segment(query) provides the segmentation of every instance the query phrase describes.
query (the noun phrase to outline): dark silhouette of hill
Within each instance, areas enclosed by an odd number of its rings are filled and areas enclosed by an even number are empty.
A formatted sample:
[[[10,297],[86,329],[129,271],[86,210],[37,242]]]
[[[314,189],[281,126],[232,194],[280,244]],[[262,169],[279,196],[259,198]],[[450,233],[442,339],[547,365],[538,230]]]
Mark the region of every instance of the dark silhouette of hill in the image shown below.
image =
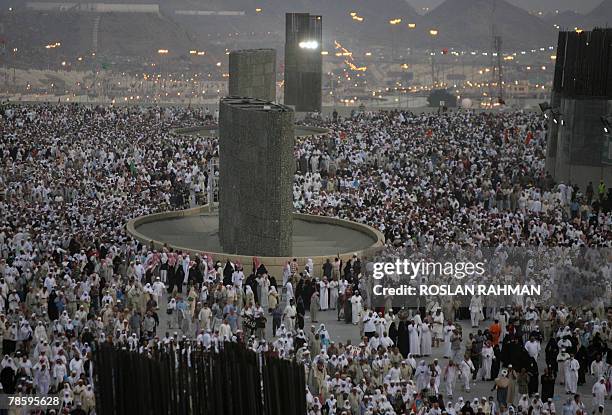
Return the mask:
[[[119,3],[159,3],[161,14],[112,13],[36,12],[25,10],[25,3],[14,0],[0,0],[0,6],[14,3],[16,9],[9,15],[4,7],[0,13],[6,37],[19,47],[42,45],[55,39],[62,41],[65,54],[91,51],[95,18],[99,15],[98,48],[102,54],[122,56],[150,57],[160,48],[187,52],[190,48],[210,49],[217,45],[228,47],[282,47],[286,12],[307,12],[323,15],[325,49],[331,50],[335,39],[352,47],[390,46],[392,42],[396,47],[481,49],[488,50],[491,46],[491,22],[495,24],[496,30],[503,38],[504,49],[535,47],[553,44],[556,40],[556,32],[551,21],[545,21],[504,0],[447,0],[424,17],[418,14],[405,0],[261,0],[254,2],[242,0],[164,0],[110,0]],[[177,14],[176,10],[245,11],[244,16],[188,16]],[[611,12],[611,0],[605,0],[587,19],[606,19]],[[434,40],[428,33],[429,28],[438,28],[439,34]],[[364,18],[360,24],[350,16],[351,11]],[[389,24],[389,19],[401,19],[401,24],[393,26]],[[417,23],[417,29],[410,30],[407,23]],[[269,37],[257,37],[265,32],[271,32]],[[242,34],[234,41],[236,31]],[[262,8],[258,14],[255,7]]]
[[[424,17],[431,26],[440,29],[436,43],[455,47],[490,48],[491,42],[491,24],[495,25],[496,33],[502,36],[504,47],[508,48],[531,47],[546,45],[556,38],[555,31],[552,26],[536,16],[530,14],[526,11],[503,0],[447,0]]]
[[[571,11],[567,10],[559,13],[550,13],[544,16],[544,20],[551,25],[558,25],[562,29],[572,28],[576,27],[581,26],[585,23],[585,15]]]
[[[612,27],[612,0],[603,0],[601,4],[585,16],[584,21],[584,25],[588,27],[598,26],[601,27]]]

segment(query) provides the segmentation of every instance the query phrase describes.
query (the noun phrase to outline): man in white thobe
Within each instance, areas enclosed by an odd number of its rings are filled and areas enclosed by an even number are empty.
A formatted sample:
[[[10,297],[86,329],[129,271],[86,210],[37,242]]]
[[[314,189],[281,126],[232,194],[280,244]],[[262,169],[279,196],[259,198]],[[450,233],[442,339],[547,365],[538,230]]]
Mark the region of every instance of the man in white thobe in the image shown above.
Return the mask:
[[[534,336],[530,336],[530,338],[525,344],[525,348],[530,356],[534,358],[537,361],[541,348],[540,342],[536,341]]]
[[[360,318],[360,314],[362,310],[362,297],[357,293],[351,297],[350,300],[351,304],[352,322],[356,326],[359,322]]]
[[[483,306],[482,305],[482,301],[479,295],[474,295],[471,299],[469,309],[470,310],[471,322],[472,327],[475,328],[479,326]]]
[[[602,359],[601,355],[597,355],[596,359],[591,363],[591,367],[590,369],[591,375],[592,375],[596,378],[594,379],[599,379],[600,377],[604,377],[607,372],[607,365]]]
[[[594,384],[592,388],[593,400],[593,407],[595,411],[600,405],[604,406],[607,393],[607,390],[604,377],[600,377],[598,381]]]
[[[453,392],[458,372],[457,367],[452,360],[449,359],[448,366],[445,368],[443,378],[444,376],[445,387],[448,398],[453,398]]]
[[[293,286],[291,282],[292,281],[288,281],[285,286],[286,296],[287,301],[293,300],[294,298]]]
[[[420,341],[419,332],[417,326],[412,322],[408,327],[410,352],[414,356],[420,356],[421,352],[420,347]]]
[[[289,303],[286,307],[283,314],[287,330],[293,333],[295,328],[297,312],[294,300],[292,298]]]
[[[578,378],[578,371],[580,367],[579,362],[575,359],[573,354],[570,354],[570,359],[565,361],[565,383],[566,391],[572,394],[576,394]]]
[[[329,284],[326,277],[324,277],[323,280],[318,283],[319,285],[320,297],[319,302],[320,300],[320,307],[321,311],[324,311],[329,309]]]
[[[489,342],[487,341],[483,347],[481,352],[482,360],[481,377],[482,375],[483,380],[491,380],[491,374],[492,364],[494,357],[494,353],[493,348]]]
[[[460,376],[464,384],[464,388],[466,392],[470,392],[470,380],[472,376],[472,372],[475,368],[470,358],[466,356],[459,366]]]
[[[329,282],[329,292],[330,296],[329,301],[329,308],[333,310],[337,308],[338,299],[339,295],[339,282],[335,280],[333,280]]]

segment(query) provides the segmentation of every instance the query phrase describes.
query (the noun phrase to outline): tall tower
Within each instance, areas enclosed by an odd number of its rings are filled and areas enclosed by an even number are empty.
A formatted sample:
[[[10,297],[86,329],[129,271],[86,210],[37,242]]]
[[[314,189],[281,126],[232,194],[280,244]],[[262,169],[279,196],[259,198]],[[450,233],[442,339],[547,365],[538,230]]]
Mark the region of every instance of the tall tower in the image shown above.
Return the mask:
[[[502,49],[502,37],[497,33],[496,24],[496,12],[497,0],[493,0],[491,4],[492,7],[491,12],[491,36],[492,40],[491,47],[491,75],[489,83],[489,93],[491,106],[496,102],[500,104],[504,103],[503,92],[503,73],[502,66],[503,62]],[[494,85],[498,86],[496,90],[493,89]],[[493,95],[497,95],[495,101]]]
[[[544,112],[548,120],[547,141],[546,168],[557,182],[577,184],[581,189],[585,189],[589,181],[596,185],[601,179],[609,187],[612,182],[612,166],[609,153],[608,136],[601,121],[612,115],[612,29],[596,29],[589,31],[563,31],[559,32],[553,87],[549,108]]]
[[[493,46],[496,53],[496,66],[493,72],[495,76],[496,73],[497,91],[497,102],[503,105],[504,101],[503,78],[502,65],[503,61],[502,56],[502,37],[498,35],[493,37]]]
[[[225,252],[233,254],[267,256],[290,256],[292,251],[293,211],[292,188],[294,168],[293,152],[294,148],[294,111],[290,108],[258,99],[235,97],[221,99],[219,126],[219,174],[219,234],[221,244]]]
[[[229,96],[255,98],[271,102],[276,101],[276,50],[272,49],[250,49],[246,50],[241,50],[231,51],[229,55]]]
[[[286,13],[286,29],[284,91],[284,105],[293,106],[297,112],[320,112],[322,104],[322,58],[321,54],[322,36],[322,17],[317,15],[311,15],[307,13]]]

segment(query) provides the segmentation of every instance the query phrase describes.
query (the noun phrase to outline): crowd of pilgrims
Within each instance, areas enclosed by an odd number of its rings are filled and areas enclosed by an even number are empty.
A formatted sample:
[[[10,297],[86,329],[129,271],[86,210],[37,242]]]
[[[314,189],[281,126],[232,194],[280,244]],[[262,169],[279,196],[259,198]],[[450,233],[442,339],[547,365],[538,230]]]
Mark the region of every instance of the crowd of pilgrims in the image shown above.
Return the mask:
[[[199,204],[209,181],[206,161],[217,154],[217,141],[206,137],[176,135],[172,126],[202,124],[206,116],[200,109],[188,108],[91,107],[71,105],[4,106],[0,112],[0,191],[0,330],[2,353],[0,383],[5,393],[59,393],[64,413],[86,414],[94,411],[92,350],[102,341],[142,353],[155,346],[172,347],[181,339],[192,337],[200,347],[214,350],[233,340],[255,350],[304,362],[309,414],[528,414],[575,413],[604,405],[610,389],[609,317],[600,303],[592,307],[544,306],[535,301],[512,301],[505,307],[470,306],[472,325],[481,326],[481,310],[488,314],[487,328],[469,332],[458,323],[459,311],[429,304],[418,311],[388,307],[374,310],[364,283],[365,264],[357,256],[346,262],[331,257],[320,270],[311,263],[288,262],[282,275],[272,276],[255,257],[252,264],[224,263],[204,252],[198,255],[140,244],[124,231],[125,222],[132,217]],[[610,246],[611,198],[604,182],[580,189],[567,183],[555,184],[543,168],[544,130],[540,116],[519,112],[494,114],[467,112],[415,115],[397,112],[376,112],[320,123],[331,129],[331,135],[302,139],[296,143],[295,208],[303,212],[340,217],[369,224],[384,232],[389,250],[430,244],[469,246]],[[357,344],[333,342],[325,324],[318,325],[318,315],[331,315],[358,328],[362,340]],[[475,378],[491,380],[492,396],[471,400],[470,385]],[[550,400],[554,383],[563,383],[570,399],[561,408]],[[593,402],[573,395],[582,383],[593,383]],[[432,349],[443,348],[444,359],[431,361]],[[537,359],[544,352],[545,365]]]
[[[606,183],[592,183],[581,189],[569,183],[556,183],[544,168],[545,132],[544,118],[535,113],[512,112],[492,114],[469,112],[411,114],[376,112],[337,122],[321,122],[322,126],[333,127],[331,137],[321,136],[302,138],[296,152],[298,173],[294,185],[294,204],[296,209],[309,213],[342,217],[369,224],[384,233],[387,240],[395,244],[421,244],[434,241],[440,246],[450,242],[496,246],[500,244],[566,246],[611,244],[607,234],[611,220],[612,197],[608,197]]]
[[[195,136],[176,136],[170,132],[173,126],[199,125],[208,121],[204,111],[186,108],[89,107],[72,105],[4,105],[0,110],[0,294],[0,336],[3,358],[0,364],[0,383],[4,393],[59,393],[67,412],[90,413],[94,407],[91,351],[94,344],[103,337],[131,327],[123,323],[145,324],[146,305],[138,275],[130,280],[128,274],[138,273],[140,268],[135,255],[136,244],[122,230],[127,219],[144,214],[184,207],[199,200],[208,181],[205,160],[217,151],[215,142]],[[143,301],[141,310],[136,310],[127,296]],[[121,300],[133,307],[129,311],[121,306]],[[133,310],[141,314],[134,318]]]

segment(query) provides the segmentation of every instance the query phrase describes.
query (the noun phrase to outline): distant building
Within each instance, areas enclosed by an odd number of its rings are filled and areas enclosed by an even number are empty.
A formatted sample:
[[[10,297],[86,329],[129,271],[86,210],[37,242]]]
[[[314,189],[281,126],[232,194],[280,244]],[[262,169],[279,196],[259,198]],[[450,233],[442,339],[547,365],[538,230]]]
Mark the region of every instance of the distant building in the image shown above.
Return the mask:
[[[322,57],[321,53],[322,39],[322,17],[305,13],[286,13],[286,20],[285,58],[284,79],[284,104],[294,107],[295,111],[302,112],[320,112],[322,105]]]
[[[578,184],[581,189],[585,189],[589,181],[596,183],[603,179],[609,186],[612,182],[612,165],[607,164],[607,156],[603,154],[607,138],[600,117],[612,114],[612,29],[596,29],[592,31],[566,31],[559,34],[555,72],[550,107],[546,112],[548,123],[546,170],[559,182]]]

